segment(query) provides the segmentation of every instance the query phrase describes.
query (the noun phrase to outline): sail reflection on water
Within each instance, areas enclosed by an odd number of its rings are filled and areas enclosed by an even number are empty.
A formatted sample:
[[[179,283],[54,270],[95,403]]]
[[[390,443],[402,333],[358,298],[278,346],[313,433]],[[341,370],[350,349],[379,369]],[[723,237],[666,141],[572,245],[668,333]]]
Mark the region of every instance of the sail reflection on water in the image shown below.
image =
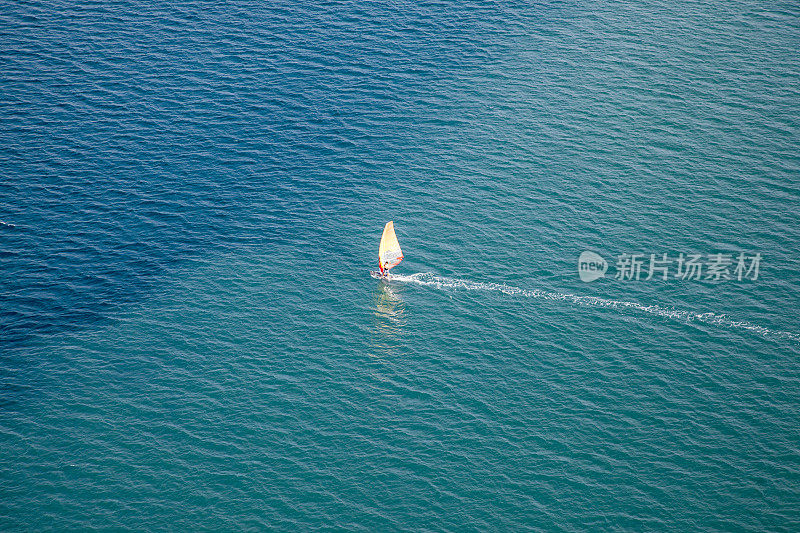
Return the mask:
[[[382,283],[376,286],[373,299],[374,317],[374,322],[371,345],[377,356],[397,354],[401,342],[403,329],[407,321],[407,313],[405,303],[398,293],[397,289]]]

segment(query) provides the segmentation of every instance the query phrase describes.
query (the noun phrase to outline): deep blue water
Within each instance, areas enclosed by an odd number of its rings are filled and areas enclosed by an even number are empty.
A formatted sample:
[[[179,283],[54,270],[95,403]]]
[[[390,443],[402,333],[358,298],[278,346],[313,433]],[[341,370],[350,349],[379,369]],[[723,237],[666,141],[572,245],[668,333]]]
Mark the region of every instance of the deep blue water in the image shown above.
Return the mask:
[[[797,530],[800,526],[800,324],[800,9],[791,2],[470,3],[456,2],[325,2],[312,5],[278,2],[6,2],[0,10],[0,518],[2,530],[132,529],[581,530]],[[619,254],[742,254],[763,256],[756,280],[614,279]],[[384,222],[393,218],[406,258],[389,284],[370,279]],[[584,249],[597,252],[612,264],[605,278],[586,284],[578,277],[577,258]]]

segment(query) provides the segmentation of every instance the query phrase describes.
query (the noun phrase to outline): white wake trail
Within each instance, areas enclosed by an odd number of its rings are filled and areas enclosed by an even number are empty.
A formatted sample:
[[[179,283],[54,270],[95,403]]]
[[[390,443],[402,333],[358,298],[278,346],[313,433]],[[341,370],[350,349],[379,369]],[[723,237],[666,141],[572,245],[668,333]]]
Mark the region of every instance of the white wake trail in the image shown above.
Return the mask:
[[[723,314],[707,313],[699,313],[669,308],[657,305],[645,305],[635,302],[614,300],[590,296],[584,296],[534,289],[524,289],[503,284],[480,282],[437,276],[430,273],[418,273],[409,275],[392,274],[390,280],[434,287],[441,289],[489,291],[512,295],[545,300],[555,300],[571,302],[577,305],[586,306],[625,309],[646,313],[684,322],[698,322],[733,329],[747,330],[769,338],[778,337],[800,342],[800,334],[784,331],[775,330],[740,320],[733,319]]]

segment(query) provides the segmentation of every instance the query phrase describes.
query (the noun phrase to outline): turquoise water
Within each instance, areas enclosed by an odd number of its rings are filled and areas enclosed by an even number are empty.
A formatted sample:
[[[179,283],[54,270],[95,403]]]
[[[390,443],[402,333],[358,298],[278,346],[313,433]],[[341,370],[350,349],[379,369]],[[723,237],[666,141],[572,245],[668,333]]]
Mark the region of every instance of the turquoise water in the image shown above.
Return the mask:
[[[214,530],[266,529],[443,530],[796,530],[800,528],[799,319],[800,167],[800,10],[792,3],[729,2],[719,6],[693,2],[587,3],[327,2],[311,6],[282,2],[20,2],[0,9],[0,283],[0,528],[7,530],[77,529]],[[741,254],[763,255],[758,280],[615,279],[619,254]],[[406,258],[388,284],[371,279],[383,223],[393,218]],[[587,284],[578,277],[578,255],[592,249],[611,263],[606,277]]]

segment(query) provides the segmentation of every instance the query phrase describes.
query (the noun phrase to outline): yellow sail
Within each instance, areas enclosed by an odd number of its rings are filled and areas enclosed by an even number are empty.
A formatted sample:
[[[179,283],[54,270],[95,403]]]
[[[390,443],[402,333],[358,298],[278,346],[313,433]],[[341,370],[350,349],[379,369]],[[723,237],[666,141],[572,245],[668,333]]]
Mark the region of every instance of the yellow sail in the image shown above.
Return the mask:
[[[386,225],[384,229],[379,248],[379,265],[382,271],[387,271],[400,263],[403,259],[403,254],[398,241],[394,230],[393,221],[389,221]]]

